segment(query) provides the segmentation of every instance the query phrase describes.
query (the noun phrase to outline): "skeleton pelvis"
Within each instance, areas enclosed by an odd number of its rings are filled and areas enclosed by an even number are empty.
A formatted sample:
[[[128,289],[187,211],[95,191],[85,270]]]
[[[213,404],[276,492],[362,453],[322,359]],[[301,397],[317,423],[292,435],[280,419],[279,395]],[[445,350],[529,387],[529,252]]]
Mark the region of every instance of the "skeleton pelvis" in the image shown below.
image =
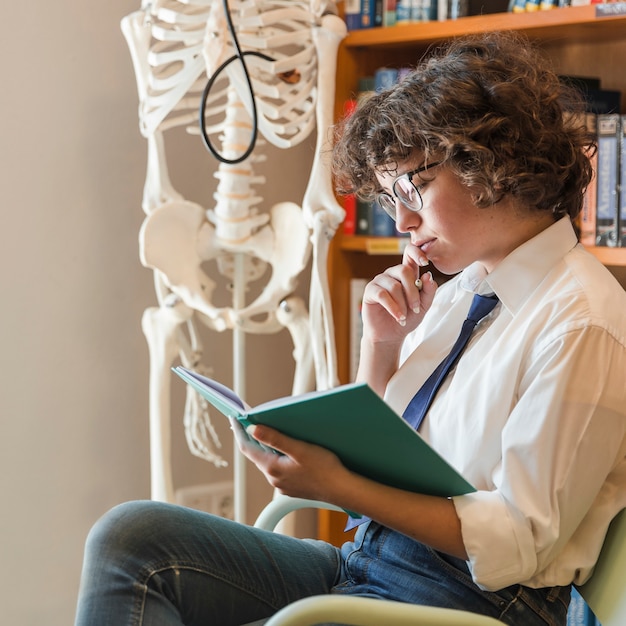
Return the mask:
[[[216,321],[221,329],[243,323],[246,318],[269,312],[274,313],[282,299],[294,290],[298,276],[306,266],[311,252],[310,234],[299,206],[291,202],[278,203],[271,209],[269,223],[235,245],[218,238],[214,227],[206,218],[204,209],[200,205],[187,201],[176,201],[163,204],[144,220],[139,234],[140,258],[143,265],[158,271],[163,275],[168,287],[193,309]],[[268,283],[257,298],[247,306],[236,311],[231,307],[216,307],[212,300],[215,283],[202,269],[202,264],[212,261],[223,261],[217,265],[220,271],[229,264],[223,264],[224,257],[232,254],[245,254],[271,266],[272,273]],[[247,274],[244,279],[249,282],[259,276]]]

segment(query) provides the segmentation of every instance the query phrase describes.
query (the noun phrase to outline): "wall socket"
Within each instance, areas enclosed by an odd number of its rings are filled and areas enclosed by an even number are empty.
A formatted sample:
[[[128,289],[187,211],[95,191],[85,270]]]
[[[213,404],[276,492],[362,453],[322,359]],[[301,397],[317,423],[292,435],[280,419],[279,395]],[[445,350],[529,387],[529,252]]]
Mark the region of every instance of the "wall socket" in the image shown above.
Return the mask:
[[[223,481],[223,482],[195,485],[180,488],[176,490],[175,494],[176,502],[181,505],[230,519],[234,519],[234,485],[233,481]]]

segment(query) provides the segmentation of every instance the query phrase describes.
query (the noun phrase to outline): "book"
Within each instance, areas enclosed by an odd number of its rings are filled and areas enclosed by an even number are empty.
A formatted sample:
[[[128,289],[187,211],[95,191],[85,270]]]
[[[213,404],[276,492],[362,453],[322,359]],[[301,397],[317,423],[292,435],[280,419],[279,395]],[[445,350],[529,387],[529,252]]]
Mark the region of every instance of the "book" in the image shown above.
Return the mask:
[[[376,393],[366,383],[354,383],[330,389],[281,398],[250,407],[230,389],[219,383],[181,366],[171,369],[211,404],[226,416],[236,419],[244,426],[263,424],[276,429],[288,436],[323,447],[335,453],[348,469],[377,482],[412,492],[445,497],[461,495],[475,491],[474,487],[466,480],[442,457],[401,417]]]
[[[398,70],[395,68],[380,67],[375,71],[374,78],[375,83],[374,87],[376,92],[381,92],[391,88],[397,83],[398,77]]]
[[[410,16],[409,21],[414,23],[423,21],[423,16],[422,7],[424,0],[410,0]]]
[[[371,235],[372,221],[373,202],[357,198],[356,201],[356,212],[355,235]]]
[[[597,197],[597,150],[588,154],[593,172],[593,176],[587,188],[583,197],[583,204],[578,219],[580,233],[579,237],[581,244],[591,247],[596,245],[596,219]],[[591,112],[584,114],[586,128],[592,135],[597,136],[597,115]]]
[[[343,206],[345,212],[343,224],[343,233],[349,235],[355,234],[356,230],[356,204],[357,202],[355,194],[349,194],[345,196],[344,195]],[[344,116],[347,117],[351,115],[356,110],[358,102],[356,98],[350,98],[344,102]]]
[[[397,21],[397,16],[396,12],[397,6],[397,0],[383,0],[383,7],[382,26],[387,27],[394,26]]]
[[[366,99],[370,96],[375,93],[375,80],[374,76],[365,76],[358,79],[357,103],[360,103]]]
[[[374,26],[377,27],[383,26],[384,2],[384,0],[372,0],[374,5],[373,11],[374,17]]]
[[[597,172],[596,238],[596,246],[616,246],[618,239],[618,210],[617,205],[618,187],[618,148],[620,136],[620,116],[616,114],[603,114],[597,116],[598,151]]]
[[[356,377],[360,356],[360,346],[363,328],[362,315],[362,300],[365,287],[368,281],[365,278],[353,277],[350,280],[350,300],[349,304],[350,310],[349,316],[350,334],[349,338],[350,344],[350,357],[349,361],[350,375],[350,380],[354,381]]]
[[[380,205],[376,200],[372,201],[370,234],[373,236],[382,237],[395,237],[397,232],[395,221],[391,217]]]
[[[345,213],[343,224],[343,233],[347,235],[354,235],[356,232],[356,214],[357,200],[355,195],[349,194],[344,197],[343,206]]]
[[[345,0],[344,17],[347,29],[349,31],[361,29],[361,0]]]
[[[421,4],[419,12],[420,17],[418,21],[428,22],[429,21],[436,21],[438,18],[438,0],[421,0]]]
[[[620,179],[618,204],[619,208],[619,228],[620,236],[619,245],[626,248],[626,115],[621,115],[620,120],[621,124],[620,133]]]
[[[396,24],[406,24],[410,23],[411,19],[411,0],[397,0],[396,5]]]
[[[361,12],[360,27],[364,29],[372,28],[374,25],[374,5],[373,0],[361,0]]]
[[[468,0],[449,0],[448,9],[448,18],[454,20],[468,15],[469,7]]]

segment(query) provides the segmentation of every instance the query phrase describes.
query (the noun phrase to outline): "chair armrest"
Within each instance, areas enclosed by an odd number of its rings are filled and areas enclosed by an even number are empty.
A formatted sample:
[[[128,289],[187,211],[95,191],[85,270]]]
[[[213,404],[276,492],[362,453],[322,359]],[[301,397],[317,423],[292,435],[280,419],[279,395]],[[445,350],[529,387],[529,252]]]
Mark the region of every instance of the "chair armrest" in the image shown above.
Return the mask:
[[[294,498],[281,494],[276,496],[261,512],[255,522],[254,527],[261,528],[267,530],[274,530],[279,521],[289,513],[293,511],[305,508],[312,508],[325,509],[337,511],[344,511],[339,507],[326,503],[318,501],[299,498]]]
[[[502,622],[486,616],[459,610],[431,607],[371,598],[335,595],[325,595],[306,598],[293,603],[284,608],[266,622],[265,626],[311,626],[330,623],[357,626],[379,626],[383,624],[398,626],[502,626]]]

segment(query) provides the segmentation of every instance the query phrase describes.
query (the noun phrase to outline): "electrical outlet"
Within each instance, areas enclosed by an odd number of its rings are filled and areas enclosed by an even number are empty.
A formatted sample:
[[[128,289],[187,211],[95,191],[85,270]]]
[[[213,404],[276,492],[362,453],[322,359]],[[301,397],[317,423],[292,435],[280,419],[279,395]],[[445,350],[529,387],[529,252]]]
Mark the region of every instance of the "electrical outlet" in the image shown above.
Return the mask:
[[[195,485],[186,487],[179,488],[176,492],[176,501],[178,504],[230,519],[234,519],[234,485],[232,481],[224,481],[216,483]]]

